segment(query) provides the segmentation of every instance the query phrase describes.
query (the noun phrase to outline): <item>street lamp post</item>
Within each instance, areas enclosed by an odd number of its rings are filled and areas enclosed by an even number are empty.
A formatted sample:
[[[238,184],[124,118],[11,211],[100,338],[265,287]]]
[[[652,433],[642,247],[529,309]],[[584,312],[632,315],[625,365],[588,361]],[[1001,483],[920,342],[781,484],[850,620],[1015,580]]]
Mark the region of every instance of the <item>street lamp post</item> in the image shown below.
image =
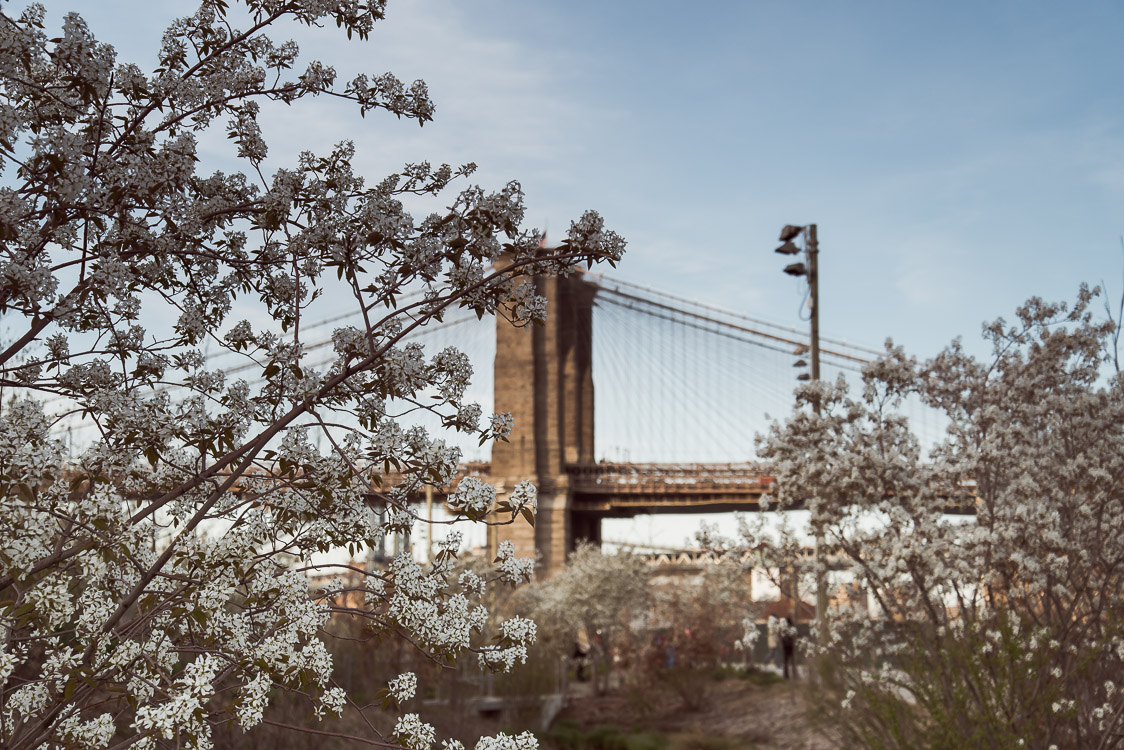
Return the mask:
[[[811,335],[810,340],[811,381],[820,381],[819,307],[818,290],[818,241],[816,223],[805,226],[787,225],[782,229],[779,239],[784,243],[775,252],[786,255],[794,255],[802,251],[793,241],[801,234],[805,235],[805,246],[803,250],[806,262],[789,264],[783,271],[791,276],[806,276],[809,286]],[[815,537],[816,581],[816,616],[821,638],[825,635],[824,626],[827,608],[826,556],[824,547],[823,522],[819,512],[814,510],[812,520]],[[817,397],[813,404],[816,414],[820,414],[820,403]]]
[[[819,310],[818,289],[818,251],[817,228],[815,224],[810,224],[805,231],[806,247],[805,252],[808,263],[808,282],[810,287],[811,319],[811,374],[813,382],[820,380]],[[818,412],[819,405],[817,399],[816,406]]]

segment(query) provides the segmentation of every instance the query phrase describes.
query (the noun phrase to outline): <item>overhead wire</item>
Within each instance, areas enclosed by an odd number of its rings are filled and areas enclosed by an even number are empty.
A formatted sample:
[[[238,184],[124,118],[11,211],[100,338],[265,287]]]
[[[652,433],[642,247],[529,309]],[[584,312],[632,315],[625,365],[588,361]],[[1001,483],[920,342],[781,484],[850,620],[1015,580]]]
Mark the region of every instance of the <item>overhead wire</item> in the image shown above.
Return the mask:
[[[582,275],[596,279],[595,283],[603,290],[616,291],[611,287],[625,287],[730,318],[744,321],[801,336],[807,335],[804,331],[728,309],[669,293],[647,286],[623,280],[597,272],[579,269]],[[819,340],[877,357],[881,356],[883,352],[867,347],[850,343],[844,340],[821,336]]]
[[[695,322],[683,320],[679,322],[679,326],[693,328],[761,348],[791,354],[791,351],[771,343],[767,343],[749,338],[740,337],[728,332],[709,328]],[[750,334],[756,334],[771,340],[796,345],[804,345],[803,342],[776,337],[769,334],[759,334],[751,329],[700,316],[691,315],[703,321]],[[606,299],[609,304],[615,304],[648,316],[674,321],[674,318],[663,312],[645,309],[641,304],[632,304]],[[821,349],[820,353],[829,357],[838,357],[863,364],[870,363],[868,360],[828,350]],[[849,369],[858,373],[858,369],[839,364],[842,369]]]
[[[707,314],[665,301],[683,299],[661,293],[658,300],[599,283],[597,296],[599,348],[594,374],[598,382],[598,442],[600,454],[607,452],[604,438],[621,433],[621,421],[636,424],[624,450],[639,451],[634,460],[744,460],[753,453],[752,435],[767,425],[765,403],[783,413],[791,408],[791,390],[771,384],[789,377],[781,373],[780,360],[794,355],[789,346],[806,346],[808,342],[719,318],[728,311],[687,301],[688,305],[714,313]],[[854,374],[870,359],[834,349],[822,350],[828,370]],[[760,356],[750,356],[746,347],[718,347],[718,339],[744,344],[763,353],[772,366],[770,378]],[[619,400],[607,381],[616,379],[618,369],[629,386],[621,389]],[[632,405],[643,390],[648,392],[648,408]],[[615,409],[610,399],[630,404],[625,410]],[[613,338],[619,330],[620,340],[606,346],[606,338]],[[859,352],[863,349],[841,342],[844,348]],[[661,408],[660,404],[678,403],[678,408]],[[763,401],[755,405],[752,396],[763,395]],[[651,325],[641,325],[641,318],[651,319]]]
[[[607,444],[622,432],[621,423],[637,423],[638,430],[628,429],[629,438],[624,441],[638,459],[665,461],[706,460],[744,460],[752,454],[752,435],[763,420],[752,417],[752,409],[737,401],[740,396],[755,389],[743,379],[758,359],[744,354],[731,360],[731,353],[746,351],[742,348],[717,347],[717,339],[731,337],[731,332],[704,326],[668,311],[641,310],[645,314],[638,318],[632,314],[641,309],[634,303],[602,298],[598,302],[598,355],[594,371],[598,381],[598,442],[603,456]],[[615,372],[621,369],[623,359],[628,387],[620,388]],[[647,408],[633,405],[639,396],[646,393]],[[775,389],[770,389],[769,400],[776,404]],[[642,326],[643,318],[653,318],[652,325]],[[766,348],[782,353],[783,349],[766,344]],[[694,336],[684,336],[686,330],[695,330]],[[630,405],[621,410],[619,400]],[[672,409],[660,404],[678,404]],[[742,336],[732,337],[746,344]]]

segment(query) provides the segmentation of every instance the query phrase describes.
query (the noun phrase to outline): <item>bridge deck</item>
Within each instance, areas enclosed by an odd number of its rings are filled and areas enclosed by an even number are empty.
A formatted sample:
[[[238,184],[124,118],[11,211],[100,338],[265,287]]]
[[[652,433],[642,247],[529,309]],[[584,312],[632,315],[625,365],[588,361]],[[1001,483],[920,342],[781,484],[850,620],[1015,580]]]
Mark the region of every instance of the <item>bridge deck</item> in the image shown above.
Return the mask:
[[[667,513],[709,511],[756,510],[761,496],[772,491],[775,480],[755,464],[622,464],[599,463],[570,465],[566,467],[574,494],[575,510],[623,515],[653,512]]]
[[[573,464],[565,466],[573,495],[573,511],[624,517],[652,513],[663,514],[760,510],[760,498],[776,490],[776,479],[759,465],[750,463],[696,464],[599,463]],[[438,499],[443,501],[465,475],[489,476],[490,463],[479,462],[462,465],[448,488],[438,492]],[[970,515],[975,512],[974,503],[962,504],[950,503],[944,511],[949,514]],[[384,488],[396,485],[400,477],[392,474],[384,478]]]

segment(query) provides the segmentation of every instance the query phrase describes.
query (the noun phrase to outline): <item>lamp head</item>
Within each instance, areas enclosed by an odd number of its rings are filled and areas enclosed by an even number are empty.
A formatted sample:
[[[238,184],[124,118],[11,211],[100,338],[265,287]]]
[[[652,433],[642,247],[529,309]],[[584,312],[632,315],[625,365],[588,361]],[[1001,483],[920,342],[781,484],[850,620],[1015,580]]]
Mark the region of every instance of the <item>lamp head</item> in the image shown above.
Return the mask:
[[[783,242],[788,242],[795,238],[803,231],[804,227],[793,225],[785,225],[780,234],[779,239]]]

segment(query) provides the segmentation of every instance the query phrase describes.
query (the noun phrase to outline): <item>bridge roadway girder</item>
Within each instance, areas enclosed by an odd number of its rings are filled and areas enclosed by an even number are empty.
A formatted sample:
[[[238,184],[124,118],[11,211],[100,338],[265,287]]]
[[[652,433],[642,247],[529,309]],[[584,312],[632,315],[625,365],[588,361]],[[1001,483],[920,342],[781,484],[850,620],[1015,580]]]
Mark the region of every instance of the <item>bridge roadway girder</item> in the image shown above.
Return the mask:
[[[652,513],[679,513],[755,511],[760,509],[760,498],[774,489],[774,479],[754,464],[629,464],[588,463],[567,465],[566,472],[570,479],[575,511],[622,517]]]
[[[703,496],[686,499],[670,499],[665,496],[637,496],[591,495],[575,493],[572,508],[575,513],[592,514],[607,518],[630,518],[638,515],[661,514],[687,514],[708,513],[753,512],[760,510],[759,504],[756,499],[731,498],[719,496],[707,497]]]
[[[755,512],[761,510],[760,498],[776,490],[775,478],[750,464],[637,464],[581,463],[566,465],[565,483],[569,499],[562,502],[569,512],[604,517],[631,517],[644,514]],[[476,462],[460,466],[450,485],[435,492],[436,501],[443,504],[464,476],[475,475],[495,482],[489,462]],[[944,512],[951,515],[973,515],[975,510],[974,504],[949,503]],[[392,473],[383,478],[388,488],[398,484],[400,477]],[[416,503],[425,497],[419,491],[411,494],[410,499]],[[802,504],[787,506],[798,510]]]

